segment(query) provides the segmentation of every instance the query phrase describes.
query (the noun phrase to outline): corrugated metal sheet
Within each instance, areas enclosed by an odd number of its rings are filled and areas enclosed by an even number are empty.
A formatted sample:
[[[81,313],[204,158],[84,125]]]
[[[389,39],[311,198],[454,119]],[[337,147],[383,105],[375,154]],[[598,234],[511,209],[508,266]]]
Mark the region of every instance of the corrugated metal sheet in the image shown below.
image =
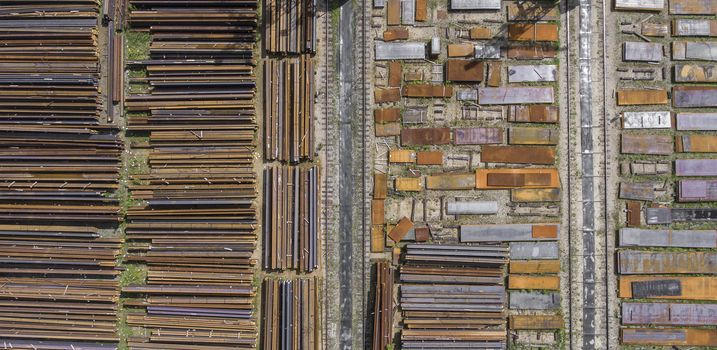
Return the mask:
[[[545,123],[557,123],[559,115],[559,110],[557,106],[533,105],[528,106],[522,105],[513,105],[508,107],[508,121],[511,122]]]
[[[641,226],[641,203],[638,201],[627,201],[626,206],[626,219],[628,227],[637,227]]]
[[[401,132],[401,127],[400,123],[388,123],[384,124],[375,124],[375,136],[380,137],[398,136]]]
[[[682,130],[686,131],[690,130],[701,131],[708,131],[717,130],[717,113],[712,113],[704,112],[702,113],[678,113],[676,116],[676,126],[677,130]]]
[[[551,128],[535,127],[511,127],[508,132],[509,138],[508,143],[512,145],[557,145],[559,138],[559,130]]]
[[[508,80],[510,83],[531,82],[552,82],[557,81],[557,65],[518,65],[508,67]]]
[[[499,88],[478,88],[479,104],[492,105],[517,104],[539,104],[543,103],[552,104],[554,101],[554,92],[552,87],[503,87]]]
[[[626,328],[622,330],[622,338],[623,344],[634,345],[681,346],[713,346],[717,345],[717,331],[710,329],[699,329],[683,328],[679,329],[631,328]]]
[[[497,201],[453,201],[447,203],[446,213],[450,215],[475,215],[496,214],[498,210],[498,205]]]
[[[454,59],[448,59],[446,62],[446,81],[469,82],[479,82],[483,80],[485,76],[485,68],[483,62],[474,60]]]
[[[508,5],[508,21],[556,21],[560,20],[560,10],[556,4],[547,2],[524,2],[522,3],[512,3]]]
[[[542,276],[520,275],[509,275],[508,280],[508,289],[533,290],[559,290],[560,286],[560,281],[558,276]]]
[[[416,157],[416,161],[417,165],[442,165],[443,161],[443,151],[418,151]]]
[[[454,145],[470,145],[493,144],[498,144],[503,142],[503,128],[453,128]]]
[[[666,90],[640,89],[622,89],[617,92],[618,106],[637,105],[651,105],[668,104],[668,95]]]
[[[682,64],[678,64],[674,66],[675,82],[686,82],[690,83],[707,82],[717,82],[717,65]]]
[[[706,202],[717,201],[717,180],[680,180],[678,184],[679,192],[679,196],[678,198],[680,202]]]
[[[684,277],[672,276],[668,277],[648,276],[620,276],[619,281],[619,298],[633,298],[633,284],[643,282],[676,281],[680,284],[680,294],[676,295],[654,296],[654,298],[667,299],[702,300],[708,300],[712,301],[717,300],[717,277],[695,276]],[[671,291],[665,291],[666,294]]]
[[[460,225],[460,241],[472,243],[478,242],[525,241],[556,240],[558,238],[559,224],[541,224],[537,225],[529,224],[495,224],[491,225]],[[541,234],[548,230],[548,234]]]
[[[713,0],[671,0],[669,6],[670,14],[679,15],[717,15],[717,3]]]
[[[432,190],[469,190],[475,187],[475,178],[472,173],[460,174],[449,174],[439,174],[428,176],[426,178],[426,188]]]
[[[717,274],[717,253],[713,252],[655,252],[624,250],[618,251],[618,273],[624,274]]]
[[[414,192],[421,191],[422,187],[421,182],[422,184],[421,178],[409,178],[404,177],[400,178],[396,178],[394,183],[396,191],[409,191]]]
[[[460,44],[448,44],[447,51],[448,57],[470,57],[474,56],[475,49],[474,45],[466,43]]]
[[[559,255],[558,242],[512,242],[510,245],[510,259],[515,260],[549,259],[558,259]]]
[[[676,143],[676,151],[679,152],[704,153],[712,153],[717,152],[717,135],[694,134],[692,135],[677,136],[675,141]]]
[[[625,42],[623,45],[623,61],[654,62],[662,61],[663,57],[663,46],[659,43],[637,42]]]
[[[515,330],[528,330],[559,329],[563,328],[564,324],[562,316],[558,315],[510,315],[509,320],[509,328]]]
[[[375,41],[375,60],[400,60],[423,59],[426,57],[426,44],[421,42],[391,42]]]
[[[451,10],[501,10],[501,0],[451,0],[450,4]]]
[[[553,292],[548,293],[532,292],[522,292],[514,291],[509,293],[509,308],[519,310],[551,310],[560,308],[560,294]]]
[[[666,135],[657,135],[635,134],[623,134],[621,137],[621,152],[625,154],[639,154],[662,155],[668,155],[672,154],[674,149],[672,136]]]
[[[668,111],[651,111],[647,112],[623,112],[623,129],[636,129],[647,128],[651,129],[664,128],[672,128],[672,122],[671,113]]]
[[[452,97],[453,93],[453,87],[449,85],[435,84],[411,84],[403,86],[403,91],[402,95],[405,97],[429,97],[439,98]]]
[[[511,192],[511,202],[560,202],[560,189],[512,189]]]
[[[692,326],[717,325],[717,304],[708,304],[704,303],[698,304],[676,303],[642,303],[624,302],[622,305],[622,324],[629,325],[649,324],[656,325],[683,326]]]
[[[657,230],[651,229],[621,228],[619,234],[619,247],[665,247],[688,248],[717,248],[717,230]]]
[[[673,36],[694,36],[713,37],[717,36],[717,20],[703,19],[673,19]]]
[[[501,59],[501,43],[478,43],[473,46],[474,58],[479,59]]]
[[[555,148],[550,146],[483,146],[481,149],[481,161],[487,163],[529,164],[538,164],[549,165],[555,163]]]
[[[632,182],[622,182],[620,185],[620,189],[619,198],[624,199],[636,200],[651,201],[655,199],[654,187],[654,183],[650,182],[630,183]]]
[[[717,42],[692,42],[676,41],[672,43],[672,54],[673,60],[694,60],[717,61]]]
[[[514,41],[558,41],[558,28],[557,24],[549,23],[512,23],[508,25],[508,39]]]
[[[717,221],[717,208],[646,208],[646,216],[647,224],[651,225],[656,224],[669,224],[673,222],[684,222],[693,221],[700,222]]]
[[[665,8],[665,0],[615,0],[615,10],[629,10],[652,11],[659,11]]]
[[[449,144],[451,140],[451,130],[448,128],[417,128],[413,129],[401,129],[401,143],[403,146],[418,145],[438,145]]]
[[[675,175],[680,176],[717,176],[717,159],[677,159],[675,162]]]
[[[525,45],[511,44],[513,45],[509,45],[508,50],[507,56],[511,59],[522,60],[537,60],[549,58],[553,58],[557,57],[557,52],[555,48],[550,45],[543,44]]]
[[[409,25],[415,25],[415,16],[416,4],[415,0],[401,0],[401,16],[402,24]]]
[[[497,168],[493,169],[476,169],[476,189],[501,189],[524,188],[557,188],[560,186],[557,169],[553,168],[530,168],[514,169]]]
[[[658,208],[652,207],[647,207],[645,210],[646,221],[648,225],[663,224],[669,224],[673,222],[672,215],[672,211],[670,208],[656,207]]]

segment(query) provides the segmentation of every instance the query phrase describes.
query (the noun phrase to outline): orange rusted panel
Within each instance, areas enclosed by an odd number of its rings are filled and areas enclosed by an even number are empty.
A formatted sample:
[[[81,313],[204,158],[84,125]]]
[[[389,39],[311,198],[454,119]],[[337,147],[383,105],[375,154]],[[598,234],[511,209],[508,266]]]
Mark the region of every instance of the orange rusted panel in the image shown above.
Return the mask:
[[[453,87],[449,85],[431,84],[412,84],[404,86],[403,91],[403,96],[408,97],[431,97],[440,98],[451,97],[453,94]]]
[[[375,124],[375,136],[382,137],[397,136],[401,134],[401,123],[387,123],[385,124]]]
[[[421,70],[416,70],[414,71],[410,71],[405,73],[404,76],[404,81],[419,81],[423,80],[423,71]]]
[[[488,71],[487,86],[492,87],[497,87],[501,86],[502,82],[502,62],[492,62],[488,64]]]
[[[513,105],[508,107],[508,121],[513,122],[540,123],[558,123],[559,110],[557,106],[533,105],[528,106],[518,105]]]
[[[641,201],[627,201],[627,210],[626,214],[627,218],[627,227],[639,227],[641,224]]]
[[[544,238],[548,239],[553,238],[557,239],[558,235],[558,230],[559,226],[555,225],[547,224],[549,225],[534,224],[532,227],[532,238]]]
[[[448,44],[448,57],[473,57],[475,52],[475,47],[471,44],[463,43],[465,44]]]
[[[558,6],[554,3],[535,1],[522,1],[519,3],[508,4],[508,21],[555,21],[560,20],[560,12]]]
[[[398,191],[405,191],[418,192],[422,190],[421,182],[421,178],[411,178],[404,177],[400,178],[395,178],[395,189]]]
[[[451,140],[450,138],[451,132],[450,128],[417,128],[413,129],[401,129],[401,143],[403,146],[410,145],[438,145],[449,144]]]
[[[388,42],[392,41],[401,40],[407,40],[409,37],[409,32],[407,28],[399,27],[401,28],[394,28],[384,31],[383,36],[384,41]]]
[[[538,290],[559,290],[560,286],[560,281],[558,276],[542,276],[520,275],[514,275],[510,274],[508,278],[508,289],[515,289]]]
[[[542,127],[513,127],[509,129],[508,135],[509,133],[508,143],[512,145],[557,145],[559,138],[559,130],[557,129]]]
[[[560,189],[512,189],[511,192],[511,202],[556,202],[560,201]]]
[[[397,61],[393,61],[388,64],[388,87],[400,87],[401,83],[402,71],[402,67],[401,62]]]
[[[636,105],[651,105],[668,104],[668,94],[667,90],[637,89],[623,89],[617,91],[617,102],[619,106]]]
[[[697,134],[691,134],[693,135],[676,136],[675,139],[677,152],[698,153],[713,153],[717,152],[717,136],[713,135]]]
[[[476,169],[476,189],[501,189],[524,188],[557,188],[560,186],[557,168],[529,168],[513,169],[498,168],[494,169]]]
[[[509,263],[509,270],[510,274],[545,274],[556,273],[556,274],[560,272],[560,260],[511,260]]]
[[[400,121],[401,116],[399,108],[387,108],[383,109],[374,109],[374,121],[377,123],[381,123],[396,122]]]
[[[389,151],[389,163],[414,163],[416,159],[416,155],[415,151],[411,150],[403,149],[395,149]]]
[[[619,298],[632,298],[632,282],[674,280],[679,281],[681,285],[681,295],[671,296],[656,296],[651,298],[667,299],[702,300],[708,300],[713,301],[717,300],[717,277],[697,276],[682,277],[672,276],[628,276],[624,275],[619,277]]]
[[[418,227],[414,228],[416,242],[425,242],[429,240],[430,238],[430,231],[429,227],[425,226],[427,227]]]
[[[522,164],[555,164],[555,148],[548,146],[492,146],[486,145],[481,147],[481,161],[487,163],[499,163]]]
[[[401,95],[400,88],[396,87],[391,88],[374,88],[374,95],[375,103],[398,102],[400,101]]]
[[[533,45],[509,45],[508,50],[507,56],[511,59],[524,60],[536,60],[549,58],[553,58],[557,57],[557,50],[552,45],[540,44]]]
[[[509,325],[510,329],[519,330],[536,330],[559,329],[563,328],[564,324],[562,316],[558,315],[511,315],[509,319]]]
[[[406,235],[414,225],[412,221],[406,217],[401,218],[398,223],[389,233],[389,237],[395,242],[400,242]]]
[[[446,63],[446,81],[469,82],[479,82],[483,80],[485,74],[484,63],[476,60],[454,59],[448,59]]]
[[[466,173],[464,174],[439,174],[426,177],[426,188],[432,190],[469,190],[475,188],[475,176],[471,173]]]
[[[508,25],[508,39],[515,41],[558,41],[558,28],[557,24],[547,23],[536,23],[532,24],[524,23],[513,23]]]
[[[415,9],[415,20],[418,21],[422,22],[427,20],[427,0],[416,0]]]
[[[387,195],[388,185],[388,178],[387,174],[381,173],[374,173],[374,186],[373,199],[385,199]]]
[[[387,25],[391,26],[392,25],[400,25],[401,17],[400,9],[401,5],[401,0],[387,0],[386,8],[387,12]]]
[[[443,165],[443,151],[419,151],[416,155],[416,163],[419,165]]]
[[[372,206],[371,210],[372,224],[374,225],[381,225],[385,224],[385,204],[383,199],[372,199]]]
[[[621,134],[621,152],[625,154],[640,154],[663,155],[669,155],[673,153],[673,139],[668,135],[631,134]]]
[[[713,329],[681,328],[625,328],[621,330],[622,336],[622,343],[629,345],[653,345],[661,347],[668,346],[717,346],[717,330]]]
[[[469,38],[473,40],[487,40],[492,38],[492,35],[490,29],[486,27],[478,26],[480,27],[474,27],[470,29],[469,34]]]
[[[384,226],[382,225],[373,225],[371,233],[371,251],[374,253],[379,253],[385,251],[385,247]]]

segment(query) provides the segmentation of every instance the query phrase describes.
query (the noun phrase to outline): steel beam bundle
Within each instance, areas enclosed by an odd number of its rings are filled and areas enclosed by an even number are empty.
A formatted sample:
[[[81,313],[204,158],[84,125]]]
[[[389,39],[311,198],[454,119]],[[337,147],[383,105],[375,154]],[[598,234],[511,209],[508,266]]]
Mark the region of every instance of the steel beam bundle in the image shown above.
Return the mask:
[[[294,269],[303,272],[313,272],[319,265],[318,218],[319,182],[318,165],[307,167],[281,166],[268,167],[264,171],[264,206],[263,210],[264,250],[264,269],[279,270]]]
[[[268,53],[296,54],[301,53],[315,53],[317,43],[316,12],[316,0],[268,0],[263,2],[264,32],[264,50]]]
[[[268,59],[264,62],[264,136],[265,148],[264,153],[266,161],[277,160],[295,163],[301,160],[313,160],[314,154],[314,61],[308,54],[299,57],[282,60]]]
[[[408,244],[405,256],[406,264],[402,266],[400,271],[401,291],[400,307],[402,311],[404,328],[401,335],[402,349],[504,349],[506,345],[505,305],[506,295],[503,278],[508,257],[508,247],[503,245],[456,245]]]
[[[374,302],[373,323],[372,350],[382,350],[386,349],[387,345],[393,343],[393,323],[394,305],[393,301],[394,281],[394,271],[389,262],[385,261],[380,261],[375,264],[376,284]]]
[[[318,350],[322,349],[320,317],[320,282],[318,278],[301,278],[285,280],[265,279],[263,286],[262,306],[263,311],[262,332],[262,349],[269,350]]]

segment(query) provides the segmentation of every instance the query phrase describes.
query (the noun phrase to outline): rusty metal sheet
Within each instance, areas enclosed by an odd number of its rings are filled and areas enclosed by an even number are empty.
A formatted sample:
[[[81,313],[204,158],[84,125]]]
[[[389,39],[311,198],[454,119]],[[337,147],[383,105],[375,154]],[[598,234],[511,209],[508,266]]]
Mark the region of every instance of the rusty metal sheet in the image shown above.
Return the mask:
[[[416,0],[415,7],[415,20],[418,21],[422,22],[427,20],[427,0]]]
[[[627,201],[626,206],[627,227],[637,227],[641,226],[641,202],[637,201]]]
[[[673,60],[692,60],[713,61],[717,61],[717,42],[710,42],[704,41],[700,42],[696,42],[674,41],[672,44],[672,56]]]
[[[426,97],[441,98],[452,97],[453,93],[453,87],[449,85],[433,84],[411,84],[403,87],[403,91],[402,95],[405,97]]]
[[[675,276],[665,277],[649,276],[625,275],[619,277],[619,298],[633,298],[633,289],[632,285],[635,283],[663,281],[667,279],[680,282],[680,295],[674,295],[656,296],[653,298],[666,299],[703,300],[713,301],[717,299],[717,277],[697,276],[687,276],[689,277]]]
[[[447,50],[448,57],[473,57],[475,52],[474,45],[467,43],[460,44],[448,44]]]
[[[512,3],[508,5],[508,15],[507,17],[508,21],[560,21],[560,10],[556,4],[554,3],[539,1],[523,1],[519,3]]]
[[[379,173],[374,173],[374,186],[373,199],[385,199],[387,195],[388,185],[388,179],[387,174]]]
[[[555,163],[555,148],[548,146],[483,146],[481,149],[481,162],[490,163],[528,164],[538,164],[549,165]]]
[[[680,202],[708,202],[717,201],[717,180],[699,180],[694,179],[690,180],[680,180],[678,184],[679,194],[678,198]]]
[[[386,123],[384,124],[375,124],[375,136],[380,137],[384,137],[397,136],[401,134],[401,123]]]
[[[534,82],[552,82],[557,81],[557,65],[515,65],[508,67],[508,83]]]
[[[717,135],[693,134],[692,135],[676,136],[675,140],[676,144],[676,152],[695,153],[713,153],[717,152]]]
[[[416,155],[416,161],[417,165],[443,165],[443,151],[419,151]]]
[[[554,101],[554,92],[553,87],[504,87],[500,88],[478,88],[479,104],[490,105],[519,104],[552,104]]]
[[[676,129],[682,131],[712,131],[717,130],[717,113],[702,112],[704,113],[678,113],[676,116]]]
[[[447,215],[481,215],[496,214],[498,211],[498,205],[497,201],[451,201],[447,203],[446,210]]]
[[[560,186],[557,169],[553,168],[521,168],[517,169],[496,168],[492,169],[476,169],[476,189],[501,189],[524,188],[558,188]]]
[[[443,174],[439,174],[428,176],[426,178],[426,188],[430,190],[469,190],[475,188],[475,176],[471,173],[459,174],[445,173]]]
[[[645,111],[643,112],[623,112],[622,117],[622,124],[624,129],[655,129],[666,128],[668,129],[672,127],[672,117],[670,111]]]
[[[508,107],[508,116],[507,118],[509,122],[543,123],[557,123],[559,115],[559,110],[557,106],[533,105],[528,106],[522,105],[513,105]]]
[[[542,276],[520,275],[509,275],[508,280],[508,289],[531,290],[559,290],[560,286],[560,280],[558,276]]]
[[[623,199],[634,200],[651,201],[655,199],[654,187],[654,183],[650,182],[621,182],[620,187],[619,198]]]
[[[393,61],[388,64],[388,77],[387,82],[389,87],[400,87],[401,85],[402,71],[402,67],[401,62]]]
[[[560,189],[512,189],[511,192],[511,202],[560,202]]]
[[[510,242],[510,260],[532,260],[534,259],[549,260],[559,259],[559,251],[557,242],[547,242],[544,241],[540,242]]]
[[[494,224],[490,225],[460,225],[460,238],[461,242],[475,243],[476,242],[499,242],[522,241],[556,240],[559,229],[559,224],[543,224],[539,225],[527,224]]]
[[[668,155],[672,154],[674,149],[672,136],[666,135],[629,134],[628,134],[621,134],[621,152],[624,154],[639,154],[662,155]]]
[[[622,250],[618,252],[618,259],[617,264],[619,273],[624,275],[641,274],[717,274],[717,252],[657,252],[626,250]]]
[[[407,28],[400,27],[398,28],[394,28],[384,31],[383,36],[384,41],[388,42],[392,41],[401,40],[408,40],[409,36],[409,33]]]
[[[414,163],[416,159],[416,155],[415,151],[411,150],[403,149],[395,149],[389,151],[389,163]]]
[[[636,325],[643,324],[677,326],[700,326],[717,325],[717,304],[702,303],[698,304],[678,303],[644,303],[624,302],[622,305],[622,323],[625,325]]]
[[[400,25],[401,19],[401,0],[387,0],[386,10],[387,12],[387,16],[386,20],[388,26],[396,25]]]
[[[677,329],[655,328],[626,328],[622,330],[622,344],[633,345],[679,346],[717,346],[717,331],[713,329],[706,329],[684,328]]]
[[[381,225],[385,224],[385,199],[373,199],[371,209],[371,217],[372,225]]]
[[[717,248],[717,230],[657,230],[651,229],[621,228],[619,232],[619,247],[666,247],[689,248]]]
[[[650,11],[660,11],[664,9],[665,5],[665,0],[615,0],[615,10],[627,10]]]
[[[545,127],[510,127],[508,133],[508,143],[512,145],[557,145],[559,140],[559,130]]]
[[[539,42],[546,41],[558,41],[558,28],[557,24],[549,23],[512,23],[508,25],[508,40],[517,41],[535,41]]]
[[[686,64],[678,64],[674,66],[674,74],[676,82],[697,83],[708,83],[717,82],[717,65]]]
[[[646,36],[659,37],[666,37],[669,33],[669,25],[661,23],[648,22],[643,24],[642,22],[640,31],[642,35]]]
[[[467,82],[479,82],[483,80],[485,73],[484,62],[474,60],[458,59],[448,59],[446,62],[446,81]]]
[[[454,145],[471,145],[494,144],[499,144],[503,142],[503,128],[493,128],[485,127],[483,128],[457,128],[453,129],[454,139]]]
[[[556,274],[560,272],[560,260],[511,260],[509,263],[509,274],[547,274],[551,273]]]
[[[641,42],[634,42],[628,41],[623,44],[623,60],[628,62],[632,61],[641,62],[660,62],[663,58],[663,47],[661,43]]]
[[[539,60],[544,59],[553,58],[557,57],[557,50],[553,46],[545,44],[521,45],[512,44],[508,46],[507,57],[511,59],[522,60]]]
[[[387,108],[383,109],[374,109],[374,119],[375,123],[381,123],[396,122],[400,121],[401,115],[399,108]]]
[[[399,102],[401,97],[400,92],[400,88],[374,88],[374,103],[378,103]]]
[[[422,183],[421,178],[398,177],[394,181],[394,186],[397,191],[401,191],[418,192],[422,190]]]
[[[502,85],[502,62],[492,62],[488,64],[488,75],[486,85],[490,87],[497,87]]]
[[[619,106],[636,105],[651,105],[668,104],[668,97],[667,90],[639,89],[623,89],[617,91],[617,102]]]
[[[492,34],[491,33],[490,28],[486,27],[478,26],[480,27],[474,27],[470,29],[469,34],[469,38],[473,40],[487,40],[492,38]]]
[[[420,145],[440,145],[449,144],[451,140],[451,132],[450,128],[416,128],[412,129],[401,129],[401,143],[403,146]]]
[[[405,237],[409,230],[413,228],[414,224],[409,218],[405,217],[401,218],[395,227],[389,232],[388,236],[395,242],[399,242]]]
[[[451,10],[501,10],[501,0],[450,0],[450,6]]]
[[[717,159],[677,159],[675,162],[675,176],[717,176]]]
[[[403,41],[397,42],[391,42],[375,41],[375,60],[423,60],[426,56],[426,44],[422,42],[407,42]]]
[[[717,15],[717,3],[713,0],[670,0],[669,9],[669,13],[675,15]]]
[[[673,29],[673,36],[686,36],[709,37],[717,37],[717,20],[713,19],[674,19],[672,27]]]
[[[561,315],[510,315],[509,320],[509,328],[515,330],[532,330],[555,329],[561,329],[564,325],[564,321]]]
[[[535,292],[528,292],[512,291],[509,295],[509,308],[517,310],[551,310],[560,308],[560,293],[552,292],[547,293]]]
[[[383,252],[385,248],[384,225],[373,225],[371,233],[371,252],[376,253]]]

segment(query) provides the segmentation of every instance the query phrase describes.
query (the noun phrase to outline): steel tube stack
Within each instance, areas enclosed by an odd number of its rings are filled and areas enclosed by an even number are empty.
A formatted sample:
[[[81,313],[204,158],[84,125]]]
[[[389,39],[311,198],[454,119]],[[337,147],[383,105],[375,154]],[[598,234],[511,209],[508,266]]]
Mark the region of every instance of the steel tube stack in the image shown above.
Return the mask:
[[[265,279],[263,286],[263,300],[262,305],[264,309],[263,322],[265,330],[262,337],[262,349],[271,350],[318,350],[322,348],[320,337],[320,316],[319,301],[320,290],[318,278],[299,278],[283,280]]]
[[[374,300],[372,345],[371,349],[376,350],[381,350],[386,349],[387,345],[393,343],[393,311],[394,305],[393,301],[394,283],[394,271],[388,261],[378,261],[375,265],[375,273],[376,283]]]

